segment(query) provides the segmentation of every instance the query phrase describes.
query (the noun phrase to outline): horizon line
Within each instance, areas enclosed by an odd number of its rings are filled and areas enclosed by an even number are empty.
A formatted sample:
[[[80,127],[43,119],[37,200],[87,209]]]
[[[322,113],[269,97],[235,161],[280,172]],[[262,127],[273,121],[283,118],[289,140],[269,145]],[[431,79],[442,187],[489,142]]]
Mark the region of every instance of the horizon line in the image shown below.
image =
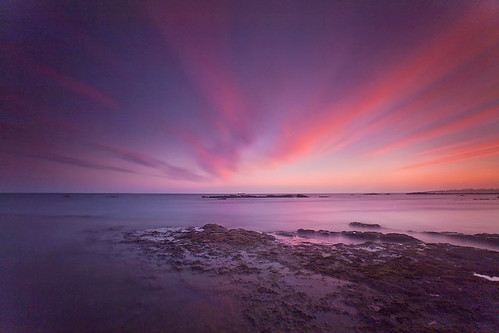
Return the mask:
[[[387,191],[381,191],[377,192],[373,191],[363,192],[312,192],[296,191],[274,192],[259,192],[255,191],[245,192],[232,192],[228,191],[222,192],[217,191],[209,192],[101,192],[83,191],[79,192],[65,191],[18,191],[0,192],[0,195],[13,194],[101,194],[106,195],[129,194],[158,195],[195,195],[214,194],[218,195],[253,194],[365,194],[403,194],[446,193],[452,194],[457,193],[464,194],[462,193],[479,194],[499,194],[499,188],[465,188],[463,189],[450,189],[409,191],[397,191],[393,192]]]

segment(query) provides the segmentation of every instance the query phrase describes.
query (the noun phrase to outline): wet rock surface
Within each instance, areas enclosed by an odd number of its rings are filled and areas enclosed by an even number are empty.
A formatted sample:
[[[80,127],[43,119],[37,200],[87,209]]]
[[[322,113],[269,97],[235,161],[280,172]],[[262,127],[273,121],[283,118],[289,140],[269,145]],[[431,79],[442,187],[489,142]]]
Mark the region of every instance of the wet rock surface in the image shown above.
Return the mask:
[[[453,232],[433,232],[425,231],[427,232],[423,232],[423,233],[431,235],[439,235],[459,239],[472,241],[486,243],[490,244],[497,245],[499,246],[499,234],[482,233],[471,235]]]
[[[381,227],[381,225],[377,224],[366,223],[358,222],[351,222],[350,221],[349,226],[353,227],[366,228],[373,228],[380,229]]]
[[[499,252],[444,244],[426,244],[405,234],[383,234],[375,232],[357,233],[352,237],[360,237],[367,242],[353,245],[311,243],[305,238],[299,243],[286,242],[294,233],[278,233],[274,235],[241,229],[227,229],[214,223],[200,228],[167,228],[138,231],[124,234],[124,242],[131,244],[150,257],[153,262],[172,271],[185,271],[211,280],[210,287],[214,292],[228,293],[239,301],[243,323],[238,323],[247,331],[322,331],[345,332],[351,331],[408,332],[494,332],[499,328],[499,283],[476,275],[495,277],[499,276]],[[329,234],[329,232],[300,229],[296,232],[305,236]]]
[[[325,236],[343,236],[347,238],[358,240],[366,240],[386,242],[409,243],[417,243],[421,241],[414,237],[405,234],[397,233],[387,233],[385,234],[380,232],[366,231],[343,231],[339,232],[323,230],[319,230],[317,231],[309,229],[297,229],[297,235],[304,237],[313,237],[314,235]]]

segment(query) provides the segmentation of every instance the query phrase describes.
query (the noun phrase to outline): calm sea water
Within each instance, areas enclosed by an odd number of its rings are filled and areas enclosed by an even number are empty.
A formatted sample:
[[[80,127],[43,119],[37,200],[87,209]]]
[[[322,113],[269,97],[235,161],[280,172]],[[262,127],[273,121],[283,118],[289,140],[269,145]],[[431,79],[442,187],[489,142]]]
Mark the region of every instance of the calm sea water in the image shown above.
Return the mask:
[[[486,232],[499,234],[499,199],[497,195],[416,195],[394,194],[388,195],[332,194],[323,197],[312,195],[308,198],[232,199],[225,200],[202,199],[200,195],[150,195],[130,194],[110,195],[73,194],[69,196],[60,194],[2,194],[0,200],[0,331],[120,331],[126,329],[162,331],[167,326],[172,331],[203,331],[209,321],[224,322],[223,311],[213,313],[214,308],[231,306],[220,299],[205,295],[185,285],[182,280],[165,274],[150,275],[141,261],[121,252],[110,242],[103,242],[101,238],[128,230],[169,226],[201,226],[207,223],[217,223],[231,228],[238,227],[262,231],[294,231],[299,228],[322,229],[334,231],[349,230],[348,222],[378,223],[384,227],[383,232],[400,232],[415,231],[414,236],[426,241],[452,242],[461,245],[484,246],[477,244],[460,243],[444,237],[429,238],[420,231],[454,231],[470,234]]]
[[[330,194],[325,197],[313,195],[307,198],[231,199],[226,200],[204,199],[198,194],[166,195],[123,194],[117,195],[93,194],[73,194],[69,196],[58,194],[11,194],[0,196],[0,215],[3,221],[8,221],[9,217],[29,217],[34,224],[40,218],[52,218],[59,221],[66,219],[68,224],[77,222],[83,227],[100,226],[104,227],[123,226],[136,228],[168,226],[200,226],[208,222],[217,223],[229,227],[240,227],[263,231],[274,231],[278,230],[293,231],[299,228],[338,230],[347,230],[349,222],[354,221],[377,223],[388,229],[400,231],[453,231],[467,233],[499,233],[499,195],[409,195],[403,194],[381,195],[346,194]]]

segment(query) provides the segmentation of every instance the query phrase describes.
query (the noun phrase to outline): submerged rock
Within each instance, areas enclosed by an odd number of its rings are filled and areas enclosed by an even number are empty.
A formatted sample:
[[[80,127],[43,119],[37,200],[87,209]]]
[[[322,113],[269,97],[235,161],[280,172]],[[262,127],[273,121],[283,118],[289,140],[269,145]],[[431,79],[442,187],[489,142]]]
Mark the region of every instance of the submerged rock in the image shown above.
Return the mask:
[[[380,240],[383,235],[382,233],[378,232],[372,232],[348,231],[345,231],[341,232],[342,235],[351,238],[361,239],[368,240]]]
[[[429,232],[427,231],[422,233],[433,235],[439,235],[459,239],[472,241],[491,244],[499,246],[499,234],[482,233],[471,235],[454,232]]]
[[[382,227],[378,224],[373,224],[357,222],[351,222],[350,221],[349,226],[353,227],[368,228],[380,228]]]
[[[297,230],[297,234],[301,236],[314,235],[328,236],[332,236],[341,235],[350,238],[359,240],[374,241],[386,242],[409,243],[420,243],[421,241],[414,237],[405,234],[395,233],[390,233],[384,234],[380,232],[368,231],[349,231],[335,232],[331,231],[323,230],[316,231],[311,229],[303,229],[301,228]]]
[[[403,243],[419,242],[419,243],[423,242],[416,238],[405,234],[397,233],[388,233],[384,235],[382,235],[381,240],[384,241],[394,242]]]
[[[317,232],[311,229],[303,229],[301,228],[297,230],[297,233],[300,234],[313,234]]]
[[[344,231],[341,233],[345,236],[352,238],[370,240],[377,240],[383,242],[411,243],[417,242],[421,242],[421,241],[411,236],[405,234],[395,233],[389,233],[385,234],[378,232],[368,232],[348,231]]]
[[[288,237],[290,238],[295,236],[292,232],[279,231],[275,233],[275,234],[279,236]]]

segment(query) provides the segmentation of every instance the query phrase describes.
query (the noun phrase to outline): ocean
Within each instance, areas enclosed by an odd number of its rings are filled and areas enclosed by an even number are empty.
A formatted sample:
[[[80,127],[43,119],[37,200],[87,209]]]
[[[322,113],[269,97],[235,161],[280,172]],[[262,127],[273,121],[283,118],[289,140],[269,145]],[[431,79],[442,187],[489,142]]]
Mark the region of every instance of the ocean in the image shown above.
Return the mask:
[[[202,194],[1,194],[0,202],[0,331],[12,332],[23,331],[109,331],[146,328],[151,331],[160,331],[167,326],[173,331],[203,331],[206,327],[227,321],[223,313],[213,312],[213,308],[231,306],[230,301],[208,295],[192,288],[180,279],[167,275],[152,275],[145,269],[143,260],[119,245],[115,238],[126,231],[174,226],[201,226],[208,223],[216,223],[229,228],[242,228],[266,232],[283,231],[295,231],[299,228],[334,231],[351,230],[349,222],[378,223],[384,228],[378,231],[408,233],[424,241],[435,242],[449,242],[454,244],[489,248],[498,251],[492,245],[476,244],[442,236],[420,233],[424,231],[450,231],[468,234],[483,233],[499,233],[499,195],[462,195],[456,194],[434,195],[420,195],[308,194],[309,198],[245,198],[221,200],[201,198]]]
[[[207,223],[217,223],[230,228],[247,228],[260,231],[293,231],[299,228],[322,229],[337,231],[348,228],[348,222],[355,221],[381,224],[384,228],[396,231],[452,231],[466,233],[499,233],[499,196],[495,194],[487,195],[462,195],[456,194],[434,195],[413,195],[401,194],[379,195],[351,194],[309,194],[309,198],[248,198],[221,200],[202,198],[202,194],[2,194],[0,198],[0,215],[5,224],[11,217],[28,219],[34,223],[39,219],[52,218],[59,221],[66,219],[71,224],[77,223],[83,227],[109,227],[122,226],[134,228],[173,226],[201,226]]]

